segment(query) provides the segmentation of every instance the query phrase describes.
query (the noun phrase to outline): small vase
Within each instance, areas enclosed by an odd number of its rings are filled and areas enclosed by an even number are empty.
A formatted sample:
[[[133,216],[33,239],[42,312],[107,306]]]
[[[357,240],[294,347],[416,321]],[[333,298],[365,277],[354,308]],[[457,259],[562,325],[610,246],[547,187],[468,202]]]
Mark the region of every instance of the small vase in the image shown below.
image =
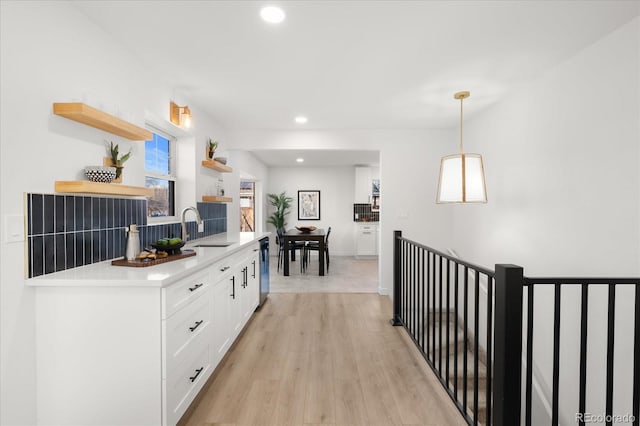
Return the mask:
[[[206,155],[208,160],[213,160],[215,152],[215,150],[213,150],[208,147],[206,147]]]
[[[119,184],[122,183],[122,174],[124,166],[120,165],[120,166],[114,164],[111,158],[109,157],[104,157],[103,160],[103,164],[104,166],[108,166],[115,167],[116,169],[116,175],[117,177],[110,183],[115,183]]]

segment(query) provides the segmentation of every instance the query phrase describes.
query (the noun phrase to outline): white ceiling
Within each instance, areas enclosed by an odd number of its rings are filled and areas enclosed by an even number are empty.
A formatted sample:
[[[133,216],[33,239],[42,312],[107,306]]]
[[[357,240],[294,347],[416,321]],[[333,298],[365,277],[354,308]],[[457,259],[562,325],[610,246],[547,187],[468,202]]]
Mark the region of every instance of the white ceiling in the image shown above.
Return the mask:
[[[337,166],[335,167],[363,165],[364,166],[379,166],[379,151],[354,150],[256,150],[252,153],[257,156],[265,165],[272,167],[318,167]],[[299,163],[295,161],[299,158],[303,158],[305,162]]]
[[[640,14],[640,1],[273,1],[145,1],[73,1],[78,8],[156,72],[177,94],[208,112],[226,127],[246,129],[407,129],[456,126],[460,105],[451,97],[458,90],[470,90],[473,94],[465,103],[465,117],[470,117],[509,94],[510,89],[535,77]],[[266,4],[278,4],[286,11],[286,20],[280,25],[267,24],[259,18],[259,9]],[[294,115],[308,115],[309,123],[302,125],[294,123]]]

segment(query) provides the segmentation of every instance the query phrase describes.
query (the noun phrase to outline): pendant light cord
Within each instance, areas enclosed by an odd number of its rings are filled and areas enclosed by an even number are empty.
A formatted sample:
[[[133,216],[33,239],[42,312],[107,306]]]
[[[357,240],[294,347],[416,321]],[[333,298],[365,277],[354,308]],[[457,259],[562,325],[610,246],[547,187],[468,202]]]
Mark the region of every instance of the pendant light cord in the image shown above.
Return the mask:
[[[461,97],[460,100],[460,153],[463,154],[463,102],[464,98]]]

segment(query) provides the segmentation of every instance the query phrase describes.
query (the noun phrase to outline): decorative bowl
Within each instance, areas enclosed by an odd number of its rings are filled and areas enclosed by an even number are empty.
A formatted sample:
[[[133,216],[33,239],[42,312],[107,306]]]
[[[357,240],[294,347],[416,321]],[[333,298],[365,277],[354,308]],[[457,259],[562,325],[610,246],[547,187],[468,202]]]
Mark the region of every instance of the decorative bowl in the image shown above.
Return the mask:
[[[111,183],[115,179],[116,175],[116,168],[111,166],[88,166],[84,169],[86,177],[91,181],[96,182]]]
[[[181,242],[176,244],[160,245],[154,243],[150,244],[153,248],[159,251],[164,251],[168,253],[169,255],[178,254],[181,252],[180,248],[181,248],[186,244],[185,241],[181,241]]]
[[[317,227],[313,226],[296,226],[296,229],[300,231],[301,232],[306,233],[311,232],[317,229]]]
[[[220,163],[226,165],[227,161],[227,158],[225,157],[215,157],[214,160],[215,161]]]

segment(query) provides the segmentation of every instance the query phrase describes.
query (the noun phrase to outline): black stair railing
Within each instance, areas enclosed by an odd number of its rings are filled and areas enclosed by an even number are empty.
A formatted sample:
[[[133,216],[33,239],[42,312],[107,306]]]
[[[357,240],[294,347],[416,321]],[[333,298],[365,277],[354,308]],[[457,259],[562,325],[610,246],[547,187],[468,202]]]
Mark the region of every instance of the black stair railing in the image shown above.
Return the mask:
[[[420,352],[456,405],[459,411],[469,424],[492,424],[493,367],[494,301],[495,275],[493,271],[474,265],[415,242],[402,238],[401,231],[396,231],[394,239],[394,310],[393,325],[404,327],[415,343]],[[480,296],[483,283],[486,288],[486,298]]]
[[[639,426],[640,370],[640,278],[533,278],[524,276],[523,268],[515,265],[495,265],[495,272],[463,261],[402,237],[401,231],[394,231],[394,310],[392,324],[404,328],[468,424],[507,425],[532,425],[534,338],[536,289],[545,286],[553,286],[553,343],[549,348],[553,355],[550,425],[557,426],[560,420],[560,352],[561,300],[563,289],[578,286],[581,294],[580,305],[579,382],[567,386],[577,386],[579,399],[575,420],[577,424],[584,425],[594,420],[586,417],[589,408],[586,404],[588,364],[589,310],[589,293],[593,286],[607,286],[607,310],[605,318],[595,318],[608,324],[606,342],[597,342],[606,347],[606,368],[605,411],[598,419],[609,425],[622,421]],[[633,308],[630,315],[617,319],[633,324],[632,382],[632,411],[621,416],[613,411],[614,393],[614,371],[616,304],[617,288],[634,286]]]

